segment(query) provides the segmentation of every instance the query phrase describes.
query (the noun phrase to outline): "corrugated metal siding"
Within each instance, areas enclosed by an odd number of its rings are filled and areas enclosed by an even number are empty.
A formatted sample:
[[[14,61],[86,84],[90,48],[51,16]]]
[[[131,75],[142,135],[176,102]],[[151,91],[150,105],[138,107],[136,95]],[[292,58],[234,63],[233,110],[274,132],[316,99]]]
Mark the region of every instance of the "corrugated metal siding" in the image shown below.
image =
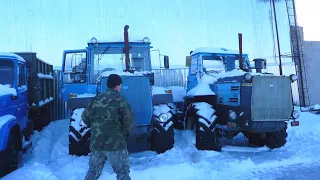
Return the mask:
[[[239,32],[243,33],[243,51],[250,54],[250,60],[258,57],[267,58],[271,63],[275,60],[274,56],[277,51],[274,40],[275,36],[273,20],[270,4],[256,0],[221,0],[217,1],[207,0],[163,0],[159,1],[141,0],[123,0],[119,1],[109,0],[97,0],[93,1],[81,0],[31,0],[9,1],[1,0],[0,5],[0,51],[31,51],[36,52],[40,58],[45,59],[56,66],[61,64],[62,52],[66,49],[73,49],[84,48],[88,40],[94,36],[101,40],[117,37],[123,38],[123,28],[125,24],[130,25],[129,36],[149,36],[153,46],[160,50],[161,54],[170,55],[171,65],[184,64],[185,57],[193,49],[200,46],[211,46],[238,49],[237,35]],[[288,20],[284,1],[278,1],[276,5],[282,53],[290,52],[290,45]],[[153,64],[158,66],[158,52],[152,52]]]
[[[304,55],[305,64],[307,85],[310,103],[312,105],[316,104],[320,104],[320,85],[319,81],[320,75],[320,42],[310,41],[305,41],[303,45]]]

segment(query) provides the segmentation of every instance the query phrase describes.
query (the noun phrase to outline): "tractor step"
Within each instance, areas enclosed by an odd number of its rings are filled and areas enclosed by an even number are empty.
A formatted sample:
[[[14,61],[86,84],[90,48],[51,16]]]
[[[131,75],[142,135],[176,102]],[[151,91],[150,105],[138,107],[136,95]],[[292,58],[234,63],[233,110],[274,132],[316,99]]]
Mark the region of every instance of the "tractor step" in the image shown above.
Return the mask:
[[[31,141],[25,141],[23,144],[22,148],[22,152],[25,153],[30,147],[31,149],[32,143]]]

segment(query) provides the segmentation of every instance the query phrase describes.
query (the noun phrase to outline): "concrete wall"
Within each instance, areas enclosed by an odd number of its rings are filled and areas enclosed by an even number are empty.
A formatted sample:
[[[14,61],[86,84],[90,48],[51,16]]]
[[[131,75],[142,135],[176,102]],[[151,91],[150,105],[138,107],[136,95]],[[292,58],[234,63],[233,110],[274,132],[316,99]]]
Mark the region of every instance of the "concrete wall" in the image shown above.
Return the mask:
[[[303,45],[304,53],[305,67],[307,74],[306,73],[307,78],[308,90],[310,102],[311,105],[318,104],[320,104],[320,42],[312,41],[304,41],[304,47]]]

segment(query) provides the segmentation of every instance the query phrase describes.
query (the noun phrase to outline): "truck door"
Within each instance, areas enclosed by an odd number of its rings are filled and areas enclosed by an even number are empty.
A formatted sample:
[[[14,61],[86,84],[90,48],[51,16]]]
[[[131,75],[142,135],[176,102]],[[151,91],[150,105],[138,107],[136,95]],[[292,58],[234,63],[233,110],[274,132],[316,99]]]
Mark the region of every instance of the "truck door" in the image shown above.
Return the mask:
[[[26,65],[22,63],[18,63],[18,69],[17,67],[18,77],[17,88],[18,104],[17,113],[19,116],[18,121],[19,119],[19,124],[21,129],[23,129],[26,127],[28,118],[28,93],[27,88],[26,69]]]

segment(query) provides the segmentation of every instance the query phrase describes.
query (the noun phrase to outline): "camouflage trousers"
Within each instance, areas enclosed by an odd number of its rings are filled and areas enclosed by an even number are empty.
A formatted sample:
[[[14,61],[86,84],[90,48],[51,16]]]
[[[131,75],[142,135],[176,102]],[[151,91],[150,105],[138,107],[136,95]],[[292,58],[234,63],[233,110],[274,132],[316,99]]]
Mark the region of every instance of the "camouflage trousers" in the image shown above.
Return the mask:
[[[130,175],[129,177],[130,170],[128,154],[127,148],[123,150],[113,151],[92,151],[90,155],[89,165],[89,169],[86,175],[85,180],[97,180],[100,176],[106,162],[108,158],[109,160],[114,172],[115,172],[117,176],[117,180],[131,180]]]

